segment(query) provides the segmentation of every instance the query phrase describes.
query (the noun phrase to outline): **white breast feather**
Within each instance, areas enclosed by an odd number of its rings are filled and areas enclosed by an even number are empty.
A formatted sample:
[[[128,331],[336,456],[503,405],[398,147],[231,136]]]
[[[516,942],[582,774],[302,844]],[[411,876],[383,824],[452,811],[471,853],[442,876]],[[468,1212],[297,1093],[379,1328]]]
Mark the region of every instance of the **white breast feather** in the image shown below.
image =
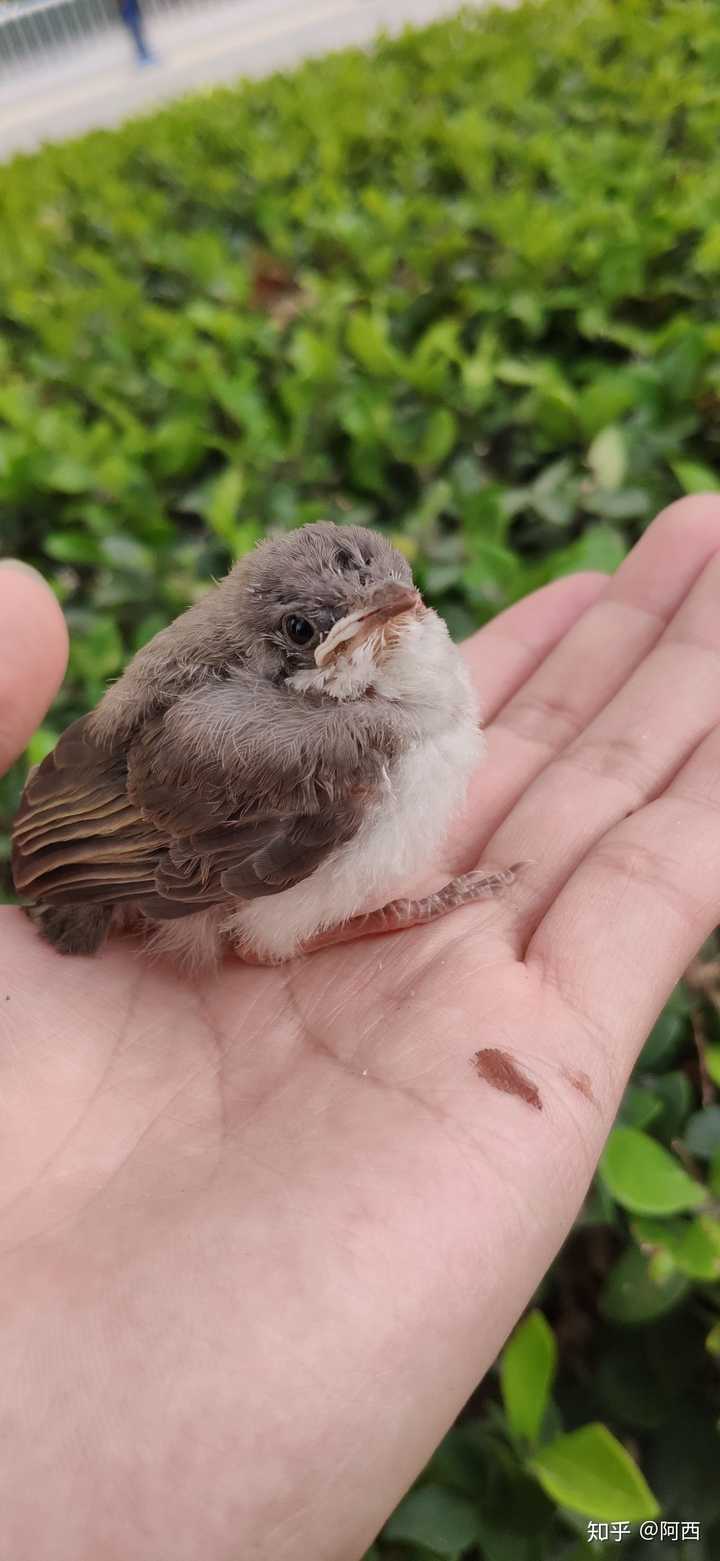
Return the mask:
[[[463,802],[470,777],[484,753],[475,696],[468,671],[443,622],[431,611],[413,623],[375,681],[378,692],[411,706],[421,733],[419,741],[386,772],[384,794],[365,819],[355,838],[337,850],[306,880],[280,894],[243,903],[222,921],[222,938],[267,958],[289,959],[303,941],[362,912],[377,909],[395,897],[432,892],[450,876],[441,854],[452,817]]]

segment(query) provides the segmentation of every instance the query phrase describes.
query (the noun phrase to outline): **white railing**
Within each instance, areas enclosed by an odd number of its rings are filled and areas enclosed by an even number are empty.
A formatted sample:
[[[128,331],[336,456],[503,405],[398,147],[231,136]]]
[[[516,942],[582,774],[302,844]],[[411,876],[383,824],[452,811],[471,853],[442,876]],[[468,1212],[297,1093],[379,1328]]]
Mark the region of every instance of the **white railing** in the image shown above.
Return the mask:
[[[0,0],[0,76],[5,76],[17,68],[49,56],[120,25],[118,8],[114,0]],[[143,0],[142,9],[145,16],[187,8],[197,4],[197,0]]]

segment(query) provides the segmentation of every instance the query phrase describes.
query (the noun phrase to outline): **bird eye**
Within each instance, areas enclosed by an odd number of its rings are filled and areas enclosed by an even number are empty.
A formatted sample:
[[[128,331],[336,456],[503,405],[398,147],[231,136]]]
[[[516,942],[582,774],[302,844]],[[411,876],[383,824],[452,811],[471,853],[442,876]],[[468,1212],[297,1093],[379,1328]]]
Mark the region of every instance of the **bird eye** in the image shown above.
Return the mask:
[[[346,549],[341,549],[336,555],[336,564],[339,569],[344,570],[350,569],[357,564],[351,553]]]
[[[283,629],[288,639],[297,646],[307,646],[315,635],[314,626],[307,620],[296,614],[288,614],[283,621]]]

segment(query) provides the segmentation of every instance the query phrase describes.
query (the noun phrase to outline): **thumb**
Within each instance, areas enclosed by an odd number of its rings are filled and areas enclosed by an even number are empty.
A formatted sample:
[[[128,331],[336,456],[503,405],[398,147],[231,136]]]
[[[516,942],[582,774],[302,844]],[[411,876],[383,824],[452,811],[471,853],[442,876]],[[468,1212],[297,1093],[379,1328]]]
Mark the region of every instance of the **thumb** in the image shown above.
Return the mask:
[[[0,565],[0,774],[21,753],[34,730],[42,719],[62,680],[67,659],[68,639],[62,612],[53,594],[40,575],[29,566],[14,560],[1,560]]]

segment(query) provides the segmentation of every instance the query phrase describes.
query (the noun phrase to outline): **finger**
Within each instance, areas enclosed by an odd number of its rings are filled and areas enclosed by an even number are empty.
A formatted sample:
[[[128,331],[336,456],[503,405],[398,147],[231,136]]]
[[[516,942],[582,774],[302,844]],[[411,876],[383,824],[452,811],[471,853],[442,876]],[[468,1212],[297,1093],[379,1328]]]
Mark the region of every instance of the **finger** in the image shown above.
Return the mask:
[[[720,727],[716,727],[683,765],[665,793],[605,834],[579,866],[540,924],[527,950],[526,963],[561,994],[609,1047],[626,1048],[629,1035],[640,1043],[694,954],[720,920]]]
[[[526,908],[514,922],[521,941],[526,939],[579,861],[611,827],[661,792],[704,737],[720,722],[720,613],[720,554],[709,563],[661,639],[615,697],[579,737],[539,774],[493,838],[489,853],[501,863],[533,857],[533,870],[525,885]]]
[[[40,575],[28,567],[13,561],[3,561],[0,565],[0,772],[4,771],[23,749],[44,715],[62,680],[67,657],[67,632],[59,605]]]
[[[504,611],[464,643],[462,649],[477,684],[482,720],[487,723],[525,682],[588,607],[597,600],[607,584],[607,576],[593,572],[583,572],[554,581]]]
[[[657,518],[604,589],[514,695],[504,703],[488,730],[489,755],[472,786],[470,806],[471,828],[467,831],[461,867],[478,862],[481,857],[495,860],[499,827],[544,768],[586,728],[629,678],[660,637],[710,558],[720,549],[720,499],[702,495],[673,504]],[[523,852],[514,855],[497,859],[501,866],[520,859]]]

